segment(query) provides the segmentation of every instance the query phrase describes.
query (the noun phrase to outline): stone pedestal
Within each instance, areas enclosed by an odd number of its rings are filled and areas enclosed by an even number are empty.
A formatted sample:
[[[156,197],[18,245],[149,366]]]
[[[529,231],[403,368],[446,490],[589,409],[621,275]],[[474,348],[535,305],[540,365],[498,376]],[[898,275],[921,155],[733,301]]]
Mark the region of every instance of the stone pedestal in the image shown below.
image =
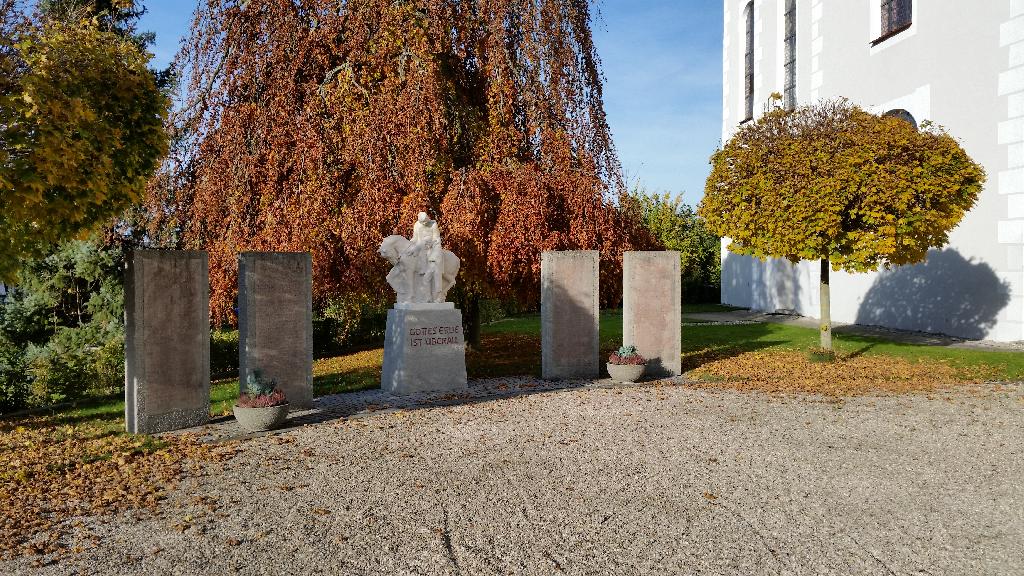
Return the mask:
[[[542,332],[542,376],[546,379],[592,378],[599,377],[599,251],[563,251],[559,252],[543,252],[541,262],[542,293],[541,298]]]
[[[467,376],[465,360],[465,346],[461,311],[454,308],[454,303],[416,304],[398,304],[388,312],[381,386],[383,390],[397,394],[407,394],[421,392],[460,392],[467,390]]]
[[[311,408],[313,399],[312,375],[313,347],[312,336],[311,255],[307,253],[278,253],[250,252],[239,255],[239,364],[240,390],[244,392],[248,375],[258,368],[264,377],[274,379],[285,394],[292,410]]]
[[[129,433],[155,433],[202,425],[208,422],[210,405],[210,344],[208,258],[205,252],[138,250],[128,256],[125,283],[125,406],[126,428]]]
[[[623,344],[634,346],[648,361],[645,375],[649,377],[662,378],[681,375],[681,280],[679,251],[658,251],[653,252],[625,252],[624,257],[623,302]]]

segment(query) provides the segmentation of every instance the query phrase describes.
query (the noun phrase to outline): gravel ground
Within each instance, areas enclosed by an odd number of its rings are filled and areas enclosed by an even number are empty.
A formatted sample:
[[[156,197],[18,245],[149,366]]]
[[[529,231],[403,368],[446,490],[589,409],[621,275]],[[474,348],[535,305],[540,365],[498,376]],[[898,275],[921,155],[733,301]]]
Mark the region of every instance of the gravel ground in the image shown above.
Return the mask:
[[[837,402],[677,387],[567,390],[453,406],[381,414],[358,420],[328,422],[240,442],[236,458],[183,482],[159,515],[90,519],[83,527],[102,537],[99,547],[42,568],[32,568],[27,558],[0,565],[0,573],[53,574],[778,574],[937,575],[1024,574],[1024,459],[1020,442],[1024,428],[1024,386],[949,395],[860,398]]]

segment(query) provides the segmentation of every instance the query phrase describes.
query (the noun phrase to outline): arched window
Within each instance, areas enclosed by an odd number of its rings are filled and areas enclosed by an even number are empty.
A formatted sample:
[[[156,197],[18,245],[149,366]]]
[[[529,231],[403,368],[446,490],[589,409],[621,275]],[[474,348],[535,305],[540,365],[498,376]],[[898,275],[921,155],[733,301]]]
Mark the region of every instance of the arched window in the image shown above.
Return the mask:
[[[747,3],[744,13],[746,46],[745,50],[744,71],[745,93],[745,120],[749,120],[753,118],[754,108],[754,13],[753,0]]]
[[[784,73],[785,77],[784,96],[784,105],[787,110],[793,110],[796,106],[796,29],[796,0],[786,0],[786,8],[784,16],[785,31],[784,36],[785,51]]]
[[[911,113],[904,109],[893,109],[884,113],[883,116],[897,118],[905,121],[912,125],[916,130],[918,127],[918,123]]]

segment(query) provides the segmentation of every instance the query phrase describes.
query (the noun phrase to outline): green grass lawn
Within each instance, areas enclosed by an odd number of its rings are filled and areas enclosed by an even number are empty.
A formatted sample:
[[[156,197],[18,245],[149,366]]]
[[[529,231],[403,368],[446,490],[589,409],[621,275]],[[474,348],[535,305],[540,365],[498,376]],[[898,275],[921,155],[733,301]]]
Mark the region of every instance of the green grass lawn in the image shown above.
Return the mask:
[[[706,361],[753,351],[770,349],[805,350],[817,347],[820,338],[816,329],[781,324],[763,323],[764,324],[684,326],[682,330],[683,371],[695,368]],[[878,338],[841,334],[834,334],[834,347],[840,355],[864,355],[900,357],[909,360],[944,360],[963,367],[993,367],[997,378],[1005,380],[1024,380],[1024,353],[1009,351],[995,351],[916,345],[893,342]],[[484,334],[540,334],[540,315],[534,314],[510,319],[485,327]],[[600,322],[600,337],[602,352],[620,345],[622,334],[621,311],[602,311]],[[701,311],[706,312],[728,310],[728,307],[705,306]],[[686,307],[683,314],[699,312]],[[539,357],[536,364],[539,371]]]
[[[123,393],[112,396],[81,401],[69,408],[58,408],[51,411],[34,412],[35,416],[44,416],[49,425],[58,426],[73,426],[81,424],[89,424],[111,433],[124,431],[124,413],[125,407]],[[238,396],[238,381],[233,379],[215,381],[211,386],[211,412],[214,416],[231,413],[231,407]]]
[[[683,370],[690,370],[707,362],[758,350],[806,350],[818,345],[818,332],[813,329],[781,324],[764,323],[745,325],[706,325],[684,326],[682,330]],[[483,347],[467,354],[467,367],[470,377],[492,377],[540,374],[540,314],[531,314],[506,319],[483,327]],[[912,360],[943,360],[962,367],[989,367],[996,378],[1006,380],[1024,379],[1024,354],[1015,352],[961,349],[896,343],[877,338],[835,334],[835,348],[840,355],[892,356]],[[314,369],[314,391],[317,396],[376,388],[379,384],[382,348],[372,348],[332,358],[315,360]],[[52,411],[47,418],[57,425],[91,422],[113,431],[123,429],[124,399],[119,396],[96,400],[76,407]],[[622,335],[622,311],[603,311],[600,317],[600,342],[603,355],[620,346]],[[228,415],[238,394],[237,379],[215,381],[211,388],[211,413],[215,416]],[[727,311],[729,307],[714,305],[684,306],[684,313]]]
[[[807,350],[818,346],[819,340],[818,330],[783,324],[765,323],[745,325],[685,326],[682,332],[682,342],[684,370],[695,368],[705,361],[752,351],[770,349]],[[1011,351],[993,351],[916,345],[893,342],[878,338],[834,333],[834,347],[839,355],[859,355],[900,357],[909,360],[943,360],[962,367],[991,367],[997,379],[1014,380],[1024,379],[1024,354]]]

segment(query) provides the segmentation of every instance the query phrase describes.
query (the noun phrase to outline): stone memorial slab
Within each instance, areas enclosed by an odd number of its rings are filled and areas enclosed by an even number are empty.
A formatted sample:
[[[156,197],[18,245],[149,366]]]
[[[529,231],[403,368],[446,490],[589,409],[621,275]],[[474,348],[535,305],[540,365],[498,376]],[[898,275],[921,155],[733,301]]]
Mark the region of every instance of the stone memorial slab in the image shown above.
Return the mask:
[[[131,433],[155,433],[202,425],[209,421],[210,369],[210,343],[208,257],[205,252],[138,250],[129,255],[126,271],[125,294],[125,399],[126,430]]]
[[[624,257],[623,302],[623,344],[635,346],[648,360],[645,375],[657,378],[677,376],[681,374],[681,292],[680,255],[677,251],[656,251],[652,252],[625,252]]]
[[[453,303],[433,303],[429,304],[399,305],[388,311],[382,379],[382,389],[397,394],[444,391],[459,392],[467,390],[467,374],[465,362],[465,346],[461,311],[454,308]]]
[[[248,252],[239,255],[239,371],[240,387],[243,392],[248,375],[258,369],[264,377],[274,379],[286,395],[291,410],[300,410],[312,407],[313,399],[312,373],[313,353],[312,330],[312,262],[310,253]]]
[[[594,251],[543,252],[541,260],[542,376],[546,379],[595,378],[599,376],[599,252]]]

